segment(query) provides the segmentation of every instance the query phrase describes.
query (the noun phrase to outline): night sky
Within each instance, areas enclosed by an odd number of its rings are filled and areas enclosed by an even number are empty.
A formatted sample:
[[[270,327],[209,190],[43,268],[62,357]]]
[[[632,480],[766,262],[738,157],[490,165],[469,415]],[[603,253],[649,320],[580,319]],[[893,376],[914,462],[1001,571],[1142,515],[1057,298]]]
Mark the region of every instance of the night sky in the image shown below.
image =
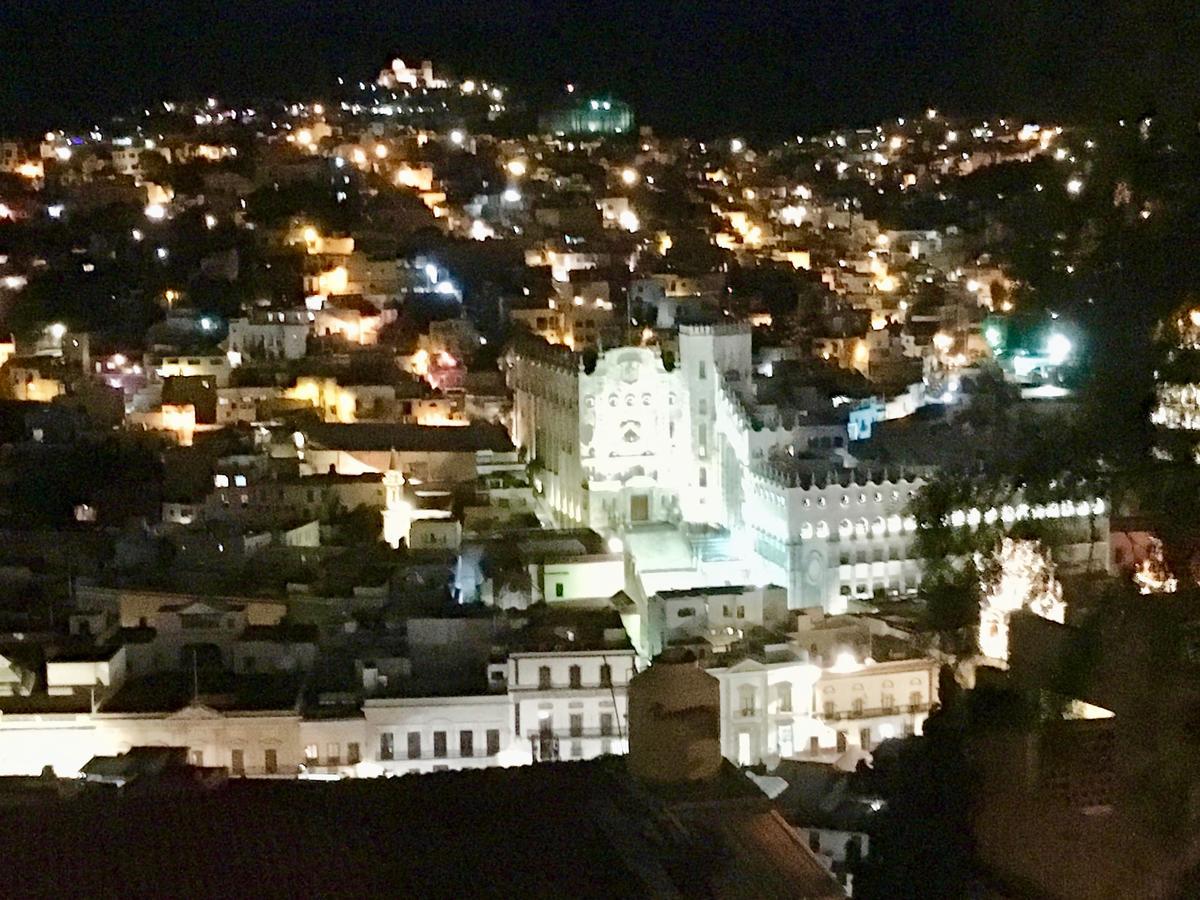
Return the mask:
[[[299,0],[0,0],[0,132],[37,131],[67,119],[76,124],[163,96],[304,96],[330,86],[338,73],[365,79],[394,54],[411,61],[427,57],[458,72],[493,77],[545,97],[568,80],[611,91],[632,101],[641,120],[669,133],[783,135],[835,124],[864,124],[934,104],[948,112],[1055,116],[1075,120],[1137,114],[1153,108],[1165,116],[1193,117],[1200,109],[1200,4],[1192,0],[941,0],[844,0],[840,2],[711,2],[707,0],[589,0],[585,2],[444,0],[303,2]]]

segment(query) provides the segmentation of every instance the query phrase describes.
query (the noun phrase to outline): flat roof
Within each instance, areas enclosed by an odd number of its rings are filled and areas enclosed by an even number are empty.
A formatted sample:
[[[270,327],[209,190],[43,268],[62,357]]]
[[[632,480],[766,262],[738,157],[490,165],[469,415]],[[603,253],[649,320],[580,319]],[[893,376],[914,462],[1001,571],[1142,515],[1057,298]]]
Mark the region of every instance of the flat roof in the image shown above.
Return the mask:
[[[447,427],[378,423],[333,424],[325,423],[309,425],[305,431],[309,443],[325,449],[355,451],[387,451],[393,449],[403,452],[415,451],[438,452],[512,452],[515,448],[507,431],[502,425],[484,422],[473,422],[465,426]]]

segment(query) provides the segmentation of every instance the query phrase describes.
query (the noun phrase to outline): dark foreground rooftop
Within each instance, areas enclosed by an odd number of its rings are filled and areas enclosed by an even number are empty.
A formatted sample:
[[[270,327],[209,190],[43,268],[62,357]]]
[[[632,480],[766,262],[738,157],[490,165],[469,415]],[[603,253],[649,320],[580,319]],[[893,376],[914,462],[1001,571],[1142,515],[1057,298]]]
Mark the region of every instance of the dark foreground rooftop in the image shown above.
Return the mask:
[[[4,891],[7,896],[336,896],[641,898],[646,897],[787,897],[820,900],[845,896],[763,797],[729,766],[711,786],[664,792],[651,790],[627,776],[622,758],[597,761],[329,783],[231,780],[223,786],[182,796],[86,795],[74,801],[9,809]]]

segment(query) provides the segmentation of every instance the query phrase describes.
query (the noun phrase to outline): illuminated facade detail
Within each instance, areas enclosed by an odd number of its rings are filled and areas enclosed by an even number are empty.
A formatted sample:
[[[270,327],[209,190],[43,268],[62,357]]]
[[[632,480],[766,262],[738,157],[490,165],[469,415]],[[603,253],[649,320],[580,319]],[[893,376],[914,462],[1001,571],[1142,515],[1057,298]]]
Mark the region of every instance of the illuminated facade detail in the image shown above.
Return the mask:
[[[1170,571],[1165,562],[1162,541],[1152,536],[1149,541],[1147,557],[1139,563],[1132,576],[1132,580],[1142,595],[1169,593],[1174,593],[1178,587],[1178,580]]]
[[[976,564],[984,571],[981,578],[982,598],[979,631],[979,647],[983,657],[1007,663],[1009,646],[1009,619],[1014,612],[1024,609],[1051,621],[1064,623],[1066,606],[1062,599],[1062,587],[1055,576],[1055,567],[1044,548],[1037,541],[1012,539],[1005,537],[992,560],[977,560]]]

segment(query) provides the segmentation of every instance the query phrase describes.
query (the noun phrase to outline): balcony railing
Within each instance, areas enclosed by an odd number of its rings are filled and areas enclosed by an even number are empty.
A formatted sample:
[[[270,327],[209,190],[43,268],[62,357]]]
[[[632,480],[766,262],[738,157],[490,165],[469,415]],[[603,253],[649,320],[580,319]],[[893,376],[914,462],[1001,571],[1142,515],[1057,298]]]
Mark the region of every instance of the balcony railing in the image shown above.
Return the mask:
[[[817,717],[827,721],[854,720],[899,715],[911,715],[928,711],[932,708],[930,703],[919,704],[897,705],[889,707],[869,708],[846,710],[836,710],[831,713],[819,712]]]
[[[622,737],[614,724],[613,728],[606,732],[599,728],[587,728],[574,732],[567,728],[555,728],[549,736],[563,740],[570,740],[604,738],[618,739]],[[539,740],[544,734],[539,731],[529,731],[526,736],[529,740]]]

